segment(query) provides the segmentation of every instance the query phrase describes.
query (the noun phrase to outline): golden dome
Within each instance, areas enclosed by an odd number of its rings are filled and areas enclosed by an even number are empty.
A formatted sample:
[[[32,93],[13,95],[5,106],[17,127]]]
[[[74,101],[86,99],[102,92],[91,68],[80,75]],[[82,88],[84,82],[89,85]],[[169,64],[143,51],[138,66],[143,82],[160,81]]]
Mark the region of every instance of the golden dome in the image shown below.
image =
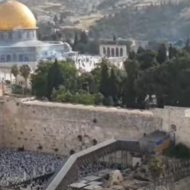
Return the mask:
[[[33,14],[28,7],[16,1],[9,1],[7,2],[6,2],[1,5],[0,6],[0,30],[13,30],[17,28],[26,29],[36,29],[36,20]]]

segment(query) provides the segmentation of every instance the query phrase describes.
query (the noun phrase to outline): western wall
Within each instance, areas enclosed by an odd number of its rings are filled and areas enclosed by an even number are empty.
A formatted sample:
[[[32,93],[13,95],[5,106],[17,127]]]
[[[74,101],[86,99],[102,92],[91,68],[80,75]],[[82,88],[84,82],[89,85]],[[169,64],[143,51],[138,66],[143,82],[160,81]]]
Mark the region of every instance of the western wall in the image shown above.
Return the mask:
[[[93,145],[94,143],[98,143],[114,137],[126,138],[133,137],[141,138],[146,133],[154,132],[157,129],[162,129],[167,131],[171,130],[171,125],[176,125],[176,140],[181,141],[190,146],[190,139],[188,138],[190,133],[190,119],[184,115],[186,109],[182,108],[178,108],[154,109],[149,111],[131,110],[127,110],[115,108],[98,107],[66,104],[34,101],[26,101],[11,97],[6,97],[3,102],[0,103],[1,108],[0,111],[0,142],[1,146],[15,148],[23,147],[28,150],[58,153],[65,155],[69,155],[71,150],[79,151]]]

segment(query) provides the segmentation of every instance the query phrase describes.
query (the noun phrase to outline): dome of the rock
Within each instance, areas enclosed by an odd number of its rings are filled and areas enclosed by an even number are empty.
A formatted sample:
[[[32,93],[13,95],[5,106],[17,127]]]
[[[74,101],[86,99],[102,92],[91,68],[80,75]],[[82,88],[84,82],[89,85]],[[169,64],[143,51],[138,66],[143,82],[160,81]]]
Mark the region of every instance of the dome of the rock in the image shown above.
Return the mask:
[[[9,1],[0,5],[0,30],[7,30],[22,29],[36,29],[36,20],[33,14],[29,8],[21,3],[16,1]]]

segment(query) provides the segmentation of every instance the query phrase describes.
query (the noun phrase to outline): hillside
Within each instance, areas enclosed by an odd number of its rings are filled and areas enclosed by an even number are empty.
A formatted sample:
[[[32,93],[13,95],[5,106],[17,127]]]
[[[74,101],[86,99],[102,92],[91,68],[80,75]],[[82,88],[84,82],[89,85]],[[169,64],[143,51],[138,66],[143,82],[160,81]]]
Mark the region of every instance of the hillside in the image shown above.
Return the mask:
[[[20,0],[30,8],[37,16],[40,29],[45,27],[45,31],[52,31],[46,28],[57,28],[63,31],[63,37],[69,38],[73,36],[74,30],[89,30],[90,37],[109,38],[114,34],[118,37],[125,38],[133,38],[145,40],[166,39],[172,40],[178,38],[185,38],[189,36],[190,32],[190,26],[189,22],[190,18],[190,0],[182,0],[176,3],[176,0],[165,1],[161,0],[88,0],[50,0],[46,1],[38,0]],[[62,16],[62,20],[56,23],[54,21],[56,16],[59,21]]]
[[[124,8],[117,13],[107,16],[96,22],[96,24],[90,28],[90,32],[91,36],[96,37],[104,37],[106,38],[112,36],[114,33],[117,37],[126,38],[134,38],[144,40],[156,40],[165,39],[170,40],[184,38],[189,37],[190,33],[190,2],[180,2],[182,3],[174,4],[170,3],[158,5],[152,5],[145,8],[140,9],[132,6]]]

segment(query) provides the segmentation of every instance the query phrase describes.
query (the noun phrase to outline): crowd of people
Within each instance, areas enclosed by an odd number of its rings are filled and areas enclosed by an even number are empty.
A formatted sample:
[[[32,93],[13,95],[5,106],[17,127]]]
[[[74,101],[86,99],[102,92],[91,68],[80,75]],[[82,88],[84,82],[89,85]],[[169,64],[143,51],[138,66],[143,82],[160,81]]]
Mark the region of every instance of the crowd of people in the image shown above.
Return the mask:
[[[8,186],[12,184],[17,184],[23,181],[30,180],[37,177],[53,172],[58,168],[59,168],[64,164],[65,160],[65,158],[58,156],[49,154],[45,154],[36,152],[26,151],[21,151],[9,149],[1,149],[0,152],[0,186]]]
[[[55,155],[29,151],[8,149],[5,148],[0,150],[0,190],[2,186],[3,187],[12,186],[12,189],[29,190],[41,190],[47,182],[52,174],[63,166],[66,161],[65,157]],[[81,166],[79,172],[79,178],[82,179],[82,178],[95,173],[101,170],[109,168],[112,169],[121,169],[124,167],[119,164],[112,164],[105,162],[97,162]],[[21,183],[27,181],[29,183]]]
[[[118,164],[114,163],[116,164],[105,162],[94,162],[96,163],[92,163],[85,165],[84,165],[80,167],[79,176],[80,179],[87,176],[91,174],[94,174],[98,172],[99,171],[106,169],[111,169],[116,170],[114,169],[122,170],[126,168],[123,164]]]
[[[95,68],[97,64],[101,62],[101,57],[99,56],[82,55],[81,55],[79,54],[80,55],[72,56],[71,58],[74,62],[77,69],[80,70],[80,69],[89,72]]]
[[[79,54],[79,55],[72,56],[71,58],[74,62],[77,69],[79,70],[83,70],[87,72],[89,72],[94,69],[97,65],[97,64],[101,62],[102,58],[103,57],[98,56],[82,55]],[[123,65],[124,60],[125,62],[125,58],[111,57],[109,58],[107,58],[110,62],[111,63],[119,67],[120,69]]]

